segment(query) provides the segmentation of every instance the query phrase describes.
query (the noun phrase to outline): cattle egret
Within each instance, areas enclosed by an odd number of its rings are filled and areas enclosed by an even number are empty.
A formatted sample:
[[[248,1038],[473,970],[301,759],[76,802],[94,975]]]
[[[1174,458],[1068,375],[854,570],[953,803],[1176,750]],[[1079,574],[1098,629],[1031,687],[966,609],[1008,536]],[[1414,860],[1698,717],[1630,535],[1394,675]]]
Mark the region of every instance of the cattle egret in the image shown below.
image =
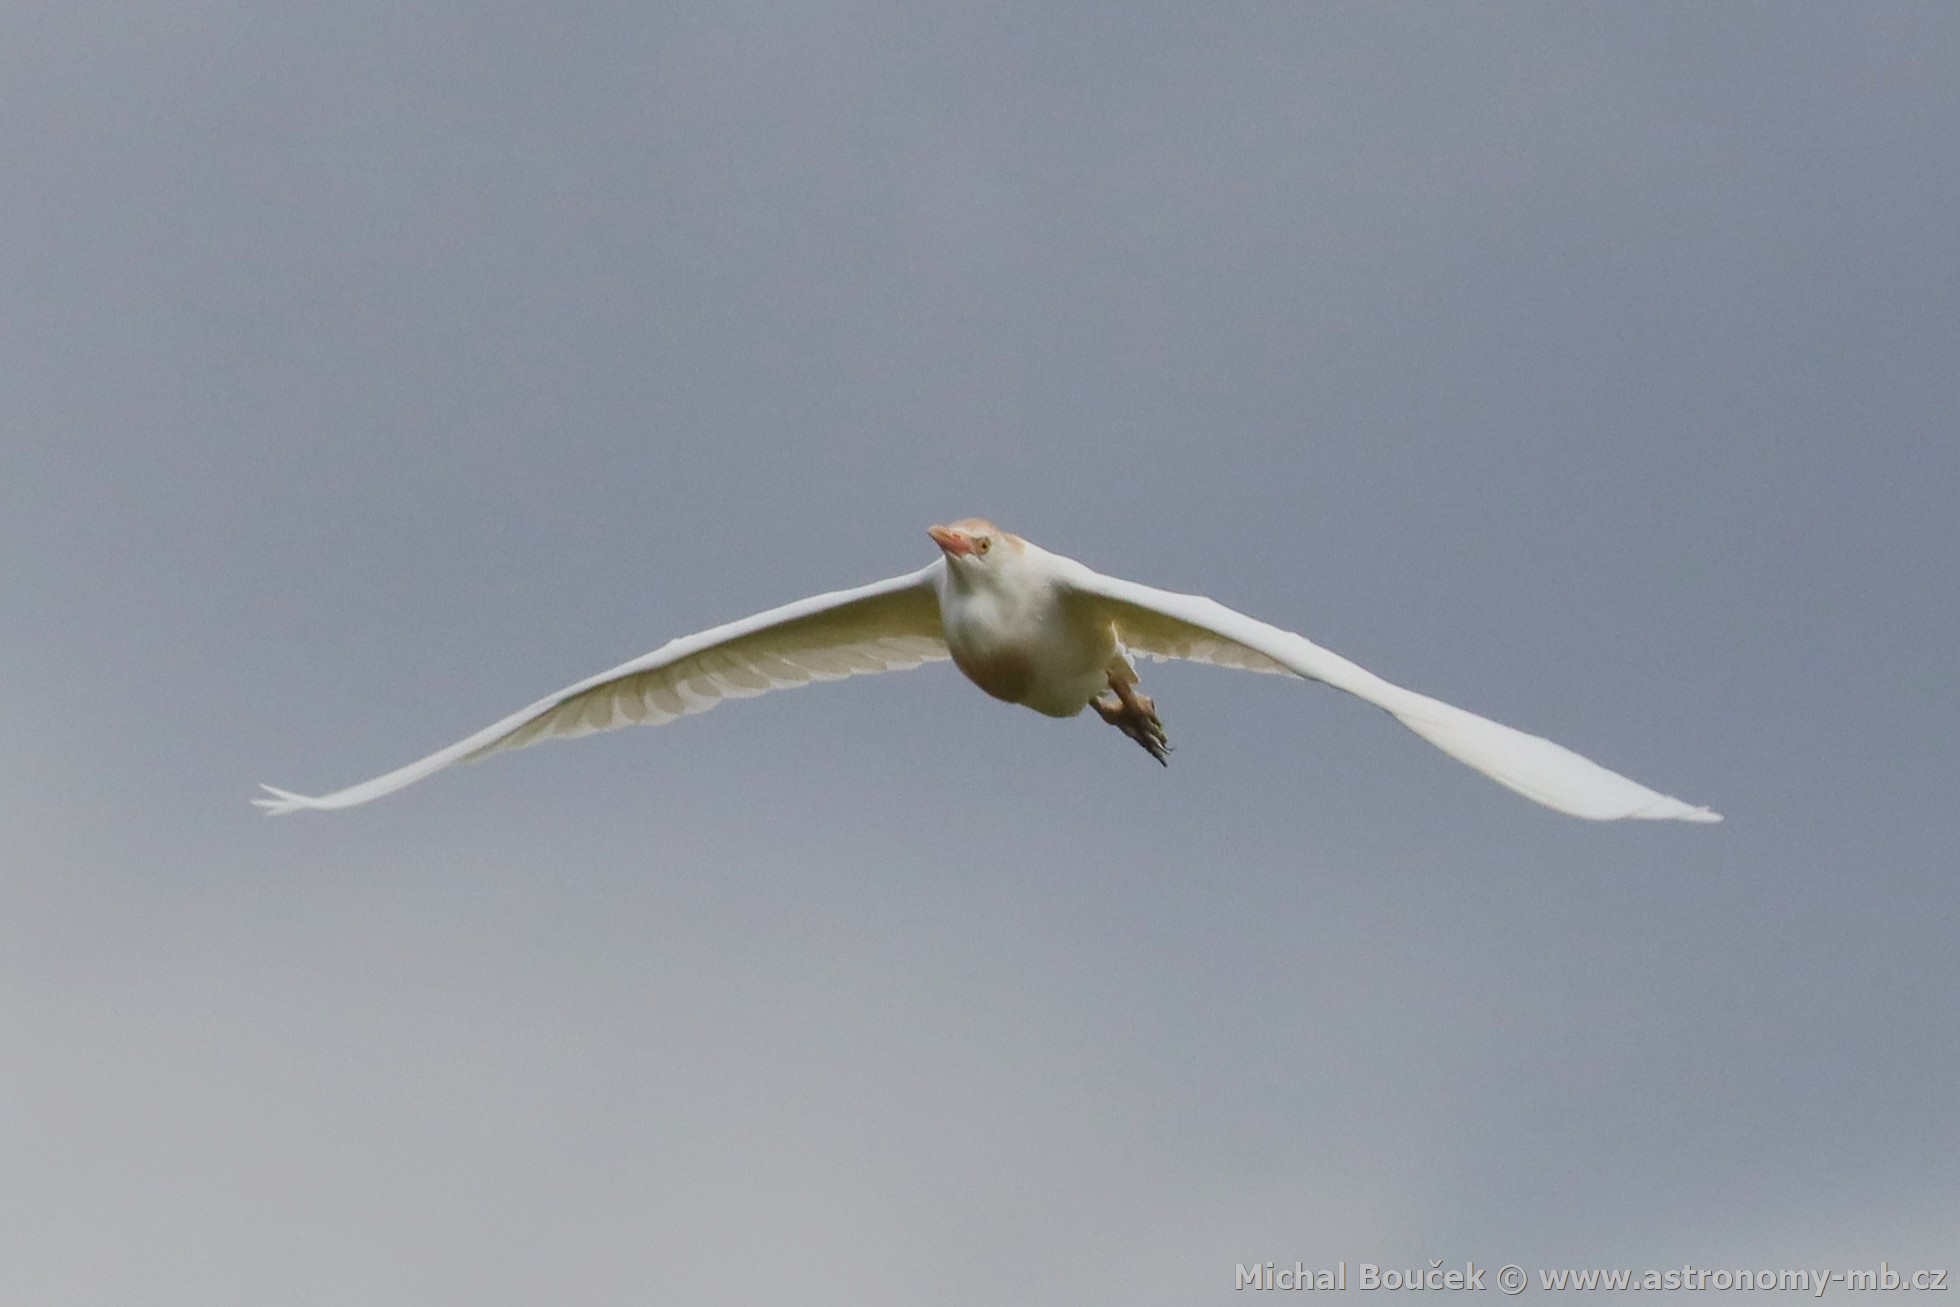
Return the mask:
[[[661,724],[735,698],[858,674],[906,669],[949,658],[968,679],[991,696],[1054,717],[1073,717],[1089,707],[1163,764],[1171,747],[1153,701],[1140,693],[1133,658],[1180,659],[1324,682],[1373,704],[1446,753],[1539,804],[1582,818],[1720,821],[1719,814],[1654,791],[1555,744],[1390,683],[1306,639],[1197,596],[1173,593],[1106,576],[976,518],[929,530],[942,556],[919,571],[847,590],[818,595],[690,636],[553,694],[436,753],[376,778],[317,798],[264,786],[272,797],[253,800],[270,814],[349,808],[394,792],[446,767],[551,738],[569,738],[632,724]]]

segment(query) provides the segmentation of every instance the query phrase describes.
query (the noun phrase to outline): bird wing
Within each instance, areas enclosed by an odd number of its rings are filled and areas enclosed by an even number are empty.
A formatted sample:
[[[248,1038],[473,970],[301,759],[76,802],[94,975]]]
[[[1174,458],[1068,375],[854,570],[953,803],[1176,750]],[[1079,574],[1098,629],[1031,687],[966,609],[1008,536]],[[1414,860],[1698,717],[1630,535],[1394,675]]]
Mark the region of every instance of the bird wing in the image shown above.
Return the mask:
[[[938,560],[920,571],[846,590],[814,596],[668,643],[643,656],[561,690],[440,751],[381,776],[318,798],[263,786],[273,797],[253,800],[269,814],[352,807],[389,794],[446,767],[551,738],[570,738],[636,723],[654,725],[712,708],[723,700],[859,674],[907,669],[947,658],[934,582],[944,563]]]
[[[1083,567],[1067,576],[1080,598],[1113,623],[1118,637],[1129,651],[1154,659],[1184,659],[1261,672],[1288,672],[1339,688],[1391,713],[1399,722],[1446,753],[1530,799],[1570,815],[1595,820],[1631,818],[1716,822],[1719,814],[1649,789],[1564,747],[1396,685],[1301,636],[1262,622],[1203,597],[1174,593],[1103,575]]]

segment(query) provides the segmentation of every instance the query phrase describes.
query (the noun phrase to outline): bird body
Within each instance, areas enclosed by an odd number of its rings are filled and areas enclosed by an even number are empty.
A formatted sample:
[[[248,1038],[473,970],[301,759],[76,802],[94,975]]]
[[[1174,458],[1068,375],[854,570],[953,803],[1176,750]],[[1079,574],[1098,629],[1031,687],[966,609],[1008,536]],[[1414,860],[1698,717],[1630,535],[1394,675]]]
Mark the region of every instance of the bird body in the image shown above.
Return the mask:
[[[1077,716],[1087,706],[1165,764],[1170,746],[1153,701],[1139,693],[1135,658],[1187,660],[1324,682],[1373,704],[1448,754],[1540,804],[1581,818],[1719,821],[1719,815],[1647,788],[1561,746],[1393,684],[1316,644],[1201,597],[1169,592],[1103,575],[976,518],[929,530],[943,556],[917,572],[792,603],[682,639],[546,697],[449,747],[369,781],[317,798],[265,786],[272,797],[253,800],[270,814],[356,806],[404,787],[444,767],[550,738],[566,738],[635,723],[660,724],[737,697],[857,674],[902,669],[949,658],[969,680],[993,697],[1057,718]]]
[[[1063,559],[1017,537],[999,533],[999,549],[1016,553],[1015,567],[993,566],[985,569],[953,561],[965,556],[952,551],[936,585],[943,632],[952,661],[969,680],[993,697],[1057,718],[1075,717],[1106,687],[1107,665],[1118,654],[1114,629],[1080,604],[1070,604]],[[944,530],[949,533],[970,527],[977,535],[989,525],[972,520]]]

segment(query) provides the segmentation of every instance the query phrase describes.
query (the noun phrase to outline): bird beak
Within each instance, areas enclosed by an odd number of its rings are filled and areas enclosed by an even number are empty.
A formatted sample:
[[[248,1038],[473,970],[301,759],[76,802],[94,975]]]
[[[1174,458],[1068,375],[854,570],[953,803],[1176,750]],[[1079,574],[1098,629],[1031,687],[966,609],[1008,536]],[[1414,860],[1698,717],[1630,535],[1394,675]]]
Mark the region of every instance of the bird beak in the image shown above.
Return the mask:
[[[932,540],[949,556],[974,554],[975,548],[971,538],[963,533],[945,526],[936,525],[929,528],[928,533]]]

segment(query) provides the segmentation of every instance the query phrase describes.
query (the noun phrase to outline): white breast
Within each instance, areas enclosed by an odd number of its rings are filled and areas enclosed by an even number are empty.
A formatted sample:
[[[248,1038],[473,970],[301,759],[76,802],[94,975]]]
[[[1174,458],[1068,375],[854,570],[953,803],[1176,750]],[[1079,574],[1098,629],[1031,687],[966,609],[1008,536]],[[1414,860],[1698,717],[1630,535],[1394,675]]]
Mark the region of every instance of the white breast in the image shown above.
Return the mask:
[[[1073,716],[1106,687],[1107,665],[1116,652],[1113,631],[1086,621],[1064,600],[1062,589],[1034,573],[1008,575],[1004,584],[964,586],[950,581],[940,593],[941,614],[947,645],[954,661],[969,680],[994,697],[1056,717]]]

